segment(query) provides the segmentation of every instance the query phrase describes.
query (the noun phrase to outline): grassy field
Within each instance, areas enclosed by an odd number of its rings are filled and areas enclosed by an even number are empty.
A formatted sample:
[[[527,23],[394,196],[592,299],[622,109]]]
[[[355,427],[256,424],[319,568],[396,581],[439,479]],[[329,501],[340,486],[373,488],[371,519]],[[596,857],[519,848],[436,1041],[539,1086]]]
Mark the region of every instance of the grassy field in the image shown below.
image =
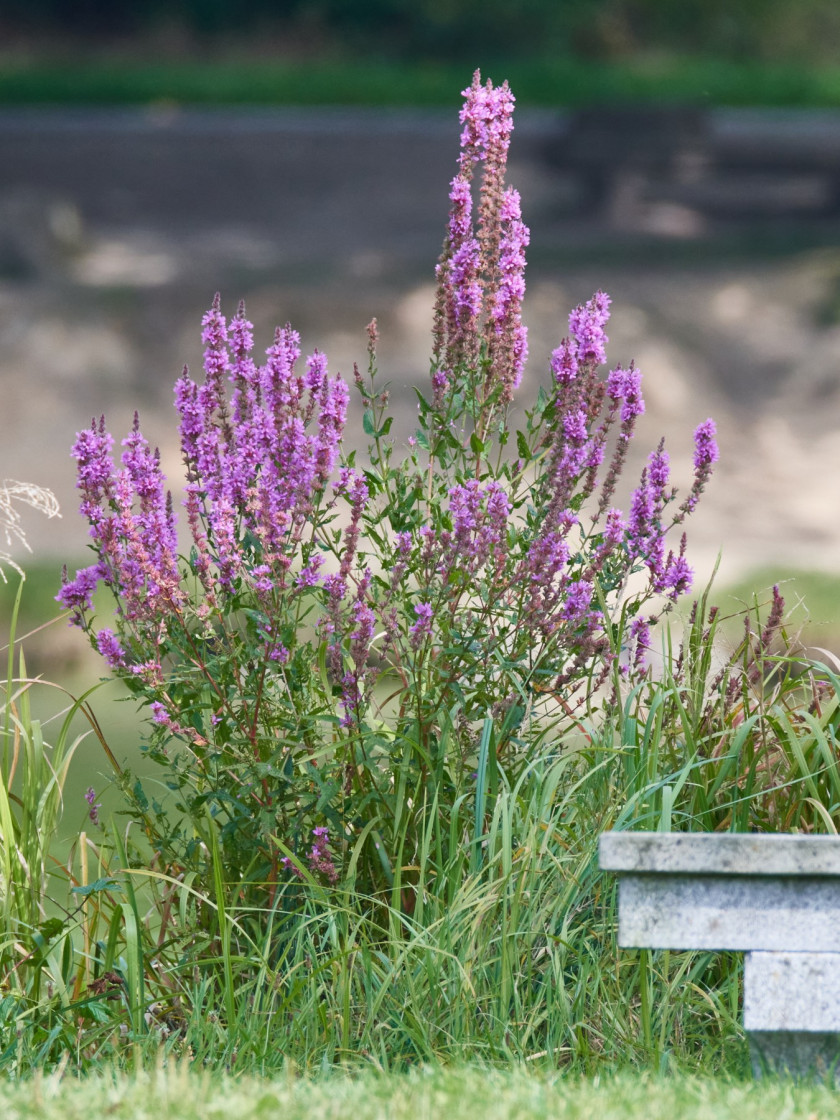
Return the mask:
[[[287,105],[450,106],[453,92],[468,83],[472,66],[481,66],[510,81],[520,105],[554,107],[640,101],[709,105],[832,108],[840,105],[840,66],[806,67],[785,64],[739,63],[716,58],[660,56],[623,63],[609,64],[554,58],[504,63],[477,57],[469,64],[399,63],[381,59],[345,58],[299,62],[232,59],[163,62],[102,57],[72,59],[0,58],[0,105],[91,105],[167,103],[177,105]]]
[[[316,1079],[298,1079],[293,1074],[276,1080],[238,1079],[189,1073],[186,1068],[129,1076],[104,1073],[80,1081],[57,1076],[39,1077],[22,1084],[0,1086],[0,1109],[6,1120],[82,1120],[102,1116],[140,1120],[200,1120],[228,1116],[243,1120],[265,1120],[281,1116],[286,1120],[430,1120],[449,1115],[481,1116],[486,1120],[536,1120],[549,1117],[566,1120],[623,1120],[644,1115],[647,1120],[726,1120],[764,1120],[783,1116],[787,1120],[821,1120],[840,1115],[840,1102],[835,1092],[825,1087],[771,1081],[758,1083],[709,1079],[623,1074],[586,1080],[534,1073],[524,1069],[490,1070],[475,1067],[458,1069],[420,1068],[408,1075],[388,1076],[371,1070],[355,1077],[336,1072]]]

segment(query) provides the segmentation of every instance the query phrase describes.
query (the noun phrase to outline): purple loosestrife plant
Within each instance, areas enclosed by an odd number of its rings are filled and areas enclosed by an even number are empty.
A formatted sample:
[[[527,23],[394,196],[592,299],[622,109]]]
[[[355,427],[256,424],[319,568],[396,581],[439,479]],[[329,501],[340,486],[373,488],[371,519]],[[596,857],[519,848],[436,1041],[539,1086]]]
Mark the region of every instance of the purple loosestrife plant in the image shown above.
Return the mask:
[[[228,322],[217,299],[203,320],[204,380],[198,384],[186,369],[174,387],[187,485],[181,541],[158,458],[134,423],[117,466],[104,420],[94,421],[74,445],[82,512],[89,521],[94,563],[66,582],[58,596],[107,662],[148,705],[151,755],[167,768],[179,815],[151,809],[141,789],[133,794],[138,814],[169,870],[203,869],[207,812],[218,828],[228,873],[268,898],[300,884],[300,866],[330,886],[350,872],[366,891],[393,888],[397,866],[411,866],[428,813],[456,821],[456,806],[475,792],[477,769],[492,760],[491,789],[532,761],[553,721],[558,743],[583,704],[591,717],[623,677],[641,678],[656,621],[692,585],[685,535],[672,544],[667,534],[693,511],[718,455],[711,419],[695,432],[694,483],[679,506],[663,442],[651,453],[625,512],[613,500],[644,403],[639,369],[605,366],[610,300],[602,291],[571,311],[568,334],[549,357],[546,382],[518,431],[510,425],[510,408],[529,350],[522,315],[528,235],[518,193],[504,184],[514,99],[506,84],[497,88],[476,78],[464,94],[460,159],[450,188],[451,212],[437,277],[430,392],[420,396],[419,425],[402,459],[395,458],[387,396],[376,385],[376,325],[369,325],[368,374],[354,373],[371,447],[364,467],[341,449],[350,389],[317,351],[303,361],[299,336],[289,325],[278,330],[260,365],[243,305]],[[115,621],[96,627],[91,596],[101,582],[116,598]],[[403,906],[413,906],[408,871],[401,877]],[[453,822],[449,843],[470,842]]]

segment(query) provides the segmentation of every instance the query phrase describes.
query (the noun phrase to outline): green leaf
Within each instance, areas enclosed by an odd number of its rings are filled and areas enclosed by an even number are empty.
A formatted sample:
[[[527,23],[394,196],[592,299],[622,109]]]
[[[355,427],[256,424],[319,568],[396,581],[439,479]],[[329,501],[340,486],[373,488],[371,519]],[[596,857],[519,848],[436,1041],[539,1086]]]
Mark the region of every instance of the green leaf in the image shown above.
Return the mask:
[[[478,438],[477,434],[473,432],[470,438],[470,446],[472,451],[477,455],[482,455],[485,451],[485,443]]]
[[[113,878],[106,877],[97,879],[92,883],[85,886],[79,886],[71,888],[71,893],[86,897],[92,894],[106,891],[117,890],[121,888],[119,881]]]
[[[418,399],[418,403],[420,404],[421,414],[428,412],[431,408],[431,404],[423,395],[417,387],[413,386],[414,392]]]
[[[133,789],[133,795],[142,812],[146,812],[148,809],[149,803],[142,786],[140,779],[136,779]]]
[[[366,410],[363,415],[363,428],[365,433],[369,436],[374,437],[376,432],[374,422],[374,416],[372,410]]]
[[[366,469],[362,472],[368,487],[369,491],[371,495],[375,495],[381,492],[383,488],[381,476],[378,472]]]
[[[38,931],[45,942],[48,942],[62,933],[65,927],[63,921],[55,916],[46,920],[38,926]]]
[[[526,439],[524,435],[521,431],[516,431],[517,451],[519,458],[526,462],[530,461],[531,453]]]
[[[489,779],[488,768],[495,763],[495,752],[492,748],[493,717],[486,717],[483,724],[479,748],[479,754],[476,775],[472,862],[473,873],[481,868],[482,854],[481,844],[484,834],[484,820]]]

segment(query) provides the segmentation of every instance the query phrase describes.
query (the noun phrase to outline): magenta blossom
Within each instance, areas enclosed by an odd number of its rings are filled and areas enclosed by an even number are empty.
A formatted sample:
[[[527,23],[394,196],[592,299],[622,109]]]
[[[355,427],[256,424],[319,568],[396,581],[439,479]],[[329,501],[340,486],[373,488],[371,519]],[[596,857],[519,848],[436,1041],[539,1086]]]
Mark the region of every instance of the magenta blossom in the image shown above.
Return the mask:
[[[433,616],[433,609],[430,603],[420,602],[413,607],[417,617],[417,621],[409,627],[412,648],[417,649],[431,633]]]
[[[99,812],[102,805],[96,801],[96,794],[93,787],[89,787],[84,796],[89,807],[88,816],[91,822],[95,825],[100,825]]]
[[[577,345],[578,362],[592,362],[602,365],[606,360],[606,347],[608,340],[604,327],[609,318],[610,296],[600,290],[584,305],[579,305],[569,316],[569,327]]]

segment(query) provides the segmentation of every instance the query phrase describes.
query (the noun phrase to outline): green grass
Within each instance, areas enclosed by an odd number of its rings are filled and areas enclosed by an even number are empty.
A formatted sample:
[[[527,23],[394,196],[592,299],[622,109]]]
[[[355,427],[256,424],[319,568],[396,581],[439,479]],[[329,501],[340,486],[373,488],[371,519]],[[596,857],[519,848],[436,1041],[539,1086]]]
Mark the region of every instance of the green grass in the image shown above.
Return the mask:
[[[556,107],[640,101],[687,103],[704,105],[834,107],[840,104],[840,66],[803,67],[787,64],[739,63],[717,58],[665,56],[612,64],[553,58],[499,63],[477,57],[466,64],[405,62],[363,58],[303,62],[227,59],[203,62],[126,60],[95,56],[76,60],[0,60],[0,105],[144,105],[162,103],[181,105],[290,105],[451,106],[452,90],[467,85],[473,66],[480,66],[497,81],[508,78],[521,105]]]
[[[102,1073],[80,1080],[39,1076],[22,1084],[0,1085],[0,1111],[6,1120],[84,1120],[102,1115],[137,1120],[198,1120],[232,1116],[240,1120],[345,1120],[433,1120],[448,1116],[481,1117],[488,1120],[629,1120],[644,1116],[648,1120],[766,1120],[782,1116],[787,1120],[823,1120],[840,1115],[838,1096],[829,1088],[772,1081],[757,1083],[680,1076],[668,1077],[624,1074],[587,1080],[535,1073],[519,1066],[503,1070],[422,1067],[407,1075],[392,1076],[369,1070],[355,1077],[337,1073],[313,1079],[299,1079],[292,1073],[270,1080],[201,1075],[179,1068],[130,1076]]]

